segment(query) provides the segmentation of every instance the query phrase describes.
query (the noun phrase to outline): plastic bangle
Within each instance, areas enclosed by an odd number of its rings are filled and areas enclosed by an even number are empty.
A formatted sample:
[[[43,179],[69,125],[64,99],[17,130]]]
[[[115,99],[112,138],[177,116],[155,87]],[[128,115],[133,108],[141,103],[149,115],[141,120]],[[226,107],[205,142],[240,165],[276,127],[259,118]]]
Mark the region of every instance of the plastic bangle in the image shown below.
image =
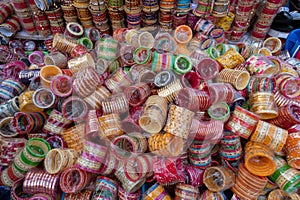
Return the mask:
[[[51,90],[56,96],[61,97],[66,97],[70,95],[71,95],[73,89],[72,86],[72,80],[69,76],[63,75],[58,75],[54,77],[51,82]]]
[[[78,38],[82,36],[84,32],[84,31],[83,27],[79,24],[75,22],[71,22],[67,24],[66,29],[66,33],[70,36],[74,38]]]
[[[93,49],[93,45],[92,41],[88,38],[87,37],[83,37],[79,39],[78,42],[80,44],[84,46],[89,50]]]
[[[62,112],[65,117],[71,120],[75,121],[79,121],[83,119],[84,119],[87,114],[88,109],[86,104],[85,101],[78,97],[75,97],[71,96],[65,100],[62,106]],[[77,109],[74,109],[75,108]]]
[[[45,88],[41,88],[37,90],[33,93],[32,99],[33,103],[38,107],[44,109],[49,108],[54,106],[56,100],[55,96],[52,92],[51,90]]]
[[[178,74],[184,74],[188,72],[192,69],[192,62],[188,56],[184,55],[178,55],[175,59],[174,71]]]

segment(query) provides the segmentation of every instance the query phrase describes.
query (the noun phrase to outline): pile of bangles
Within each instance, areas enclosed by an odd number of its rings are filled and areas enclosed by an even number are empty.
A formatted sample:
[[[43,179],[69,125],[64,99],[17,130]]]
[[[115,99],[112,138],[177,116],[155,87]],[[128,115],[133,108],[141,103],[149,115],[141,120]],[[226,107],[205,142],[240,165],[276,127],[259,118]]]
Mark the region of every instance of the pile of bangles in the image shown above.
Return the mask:
[[[300,199],[300,61],[287,56],[279,39],[271,37],[260,43],[229,42],[225,37],[223,29],[199,19],[193,29],[186,25],[179,25],[172,33],[158,28],[146,29],[119,28],[115,30],[112,36],[99,34],[99,38],[84,37],[84,28],[77,22],[69,23],[64,34],[55,34],[52,41],[45,41],[48,51],[25,48],[24,43],[13,39],[7,46],[1,45],[2,56],[0,92],[0,191],[10,190],[11,198],[17,200],[108,200],[169,200],[255,200]],[[137,17],[138,3],[132,5],[127,2],[125,11]],[[26,41],[31,48],[37,45],[31,41]],[[15,53],[16,47],[26,54]],[[221,11],[214,10],[216,15],[221,15]],[[121,3],[110,1],[110,5]],[[209,32],[204,26],[212,27]],[[164,1],[164,6],[170,5]]]

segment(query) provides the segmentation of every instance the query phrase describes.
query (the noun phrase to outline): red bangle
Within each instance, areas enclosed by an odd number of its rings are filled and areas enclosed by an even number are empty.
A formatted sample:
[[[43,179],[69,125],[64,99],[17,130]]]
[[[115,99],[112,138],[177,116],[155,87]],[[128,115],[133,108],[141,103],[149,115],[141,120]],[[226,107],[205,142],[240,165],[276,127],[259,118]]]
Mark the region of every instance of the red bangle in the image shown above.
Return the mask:
[[[63,75],[56,75],[52,80],[51,85],[51,89],[54,94],[59,97],[66,97],[71,95],[72,93],[73,88],[72,85],[72,80],[69,76]]]

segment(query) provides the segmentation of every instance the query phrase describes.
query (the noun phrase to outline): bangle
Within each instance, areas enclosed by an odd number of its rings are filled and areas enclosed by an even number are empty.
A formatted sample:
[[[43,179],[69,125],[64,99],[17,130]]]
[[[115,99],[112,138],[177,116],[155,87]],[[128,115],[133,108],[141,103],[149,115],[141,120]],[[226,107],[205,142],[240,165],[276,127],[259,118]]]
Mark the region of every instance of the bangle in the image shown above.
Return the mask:
[[[55,96],[62,97],[66,97],[71,95],[72,93],[73,88],[72,87],[72,80],[69,76],[63,75],[58,75],[54,77],[51,82],[51,90]]]
[[[136,50],[136,47],[135,47],[131,45],[127,45],[122,47],[121,47],[120,51],[120,55],[123,62],[126,66],[131,66],[136,63],[135,62],[133,59],[133,55],[135,50]]]
[[[53,77],[59,74],[63,74],[62,73],[61,69],[53,65],[49,65],[42,67],[40,71],[40,76],[42,85],[47,88],[50,88],[50,85]]]
[[[9,78],[13,78],[17,80],[20,80],[22,82],[19,77],[18,71],[19,72],[23,70],[26,70],[27,68],[26,64],[24,62],[20,61],[11,61],[13,62],[9,62],[3,69],[3,72],[5,76],[5,77]]]
[[[95,190],[93,194],[92,199],[100,199],[109,198],[116,199],[118,194],[118,183],[115,181],[107,177],[102,176],[98,176],[100,177],[97,177]]]
[[[43,128],[43,132],[47,133],[48,134],[58,134],[60,135],[72,122],[72,121],[63,116],[62,113],[54,109],[55,110],[52,110]]]
[[[143,195],[143,199],[146,200],[150,200],[158,198],[167,199],[171,199],[171,198],[168,194],[164,188],[164,187],[157,183],[156,183],[150,187]]]
[[[58,75],[54,77],[51,82],[51,90],[55,96],[62,97],[66,97],[71,95],[73,89],[72,86],[72,81],[71,77],[64,75]]]
[[[43,109],[36,106],[34,101],[33,96],[35,92],[33,91],[26,91],[21,94],[18,99],[19,99],[20,111],[23,112],[42,112],[43,110]]]
[[[245,152],[245,165],[248,171],[255,175],[260,176],[268,176],[274,173],[276,169],[275,157],[271,150],[264,145],[256,142],[251,142],[246,143]]]
[[[121,199],[129,199],[136,200],[140,198],[141,194],[141,190],[138,191],[133,193],[131,192],[132,193],[127,192],[121,187],[119,187],[118,190],[118,197]]]
[[[26,149],[22,151],[28,152],[28,156],[29,155],[35,158],[37,160],[35,160],[36,162],[41,161],[45,158],[46,154],[50,151],[51,148],[49,143],[45,140],[41,138],[32,138],[28,140],[26,144]]]
[[[170,71],[161,71],[155,75],[154,82],[155,86],[160,87],[160,88],[166,86],[172,82],[174,81],[175,77],[175,75]]]
[[[78,152],[81,152],[83,149],[83,143],[85,135],[85,125],[83,124],[79,124],[77,125],[72,127],[65,130],[61,133],[63,139],[67,144],[68,148],[73,149]]]
[[[126,73],[120,68],[115,72],[117,73],[113,74],[109,79],[108,78],[105,82],[106,87],[113,93],[117,93],[122,91],[133,83],[132,81]]]
[[[164,70],[172,70],[175,63],[175,58],[173,54],[167,53],[169,54],[164,53],[162,54],[155,52],[154,51],[152,65],[152,70],[156,72],[158,72]]]
[[[168,33],[167,32],[165,33],[161,33],[156,35],[154,43],[154,49],[159,53],[167,53],[165,52],[171,53],[171,54],[176,52],[176,48],[177,48],[176,42],[172,36]]]
[[[191,71],[192,67],[192,62],[190,58],[188,56],[184,55],[177,55],[176,59],[175,57],[174,69],[173,69],[175,73],[179,74],[180,75],[184,74],[190,71]]]
[[[43,127],[46,117],[44,113],[38,112],[32,113],[34,112],[27,113],[21,112],[19,112],[15,114],[12,122],[11,122],[12,124],[15,128],[18,133],[22,134],[26,134],[32,132],[38,131],[39,130]]]
[[[277,117],[278,115],[278,113],[276,105],[274,105],[274,94],[269,92],[255,92],[257,93],[252,93],[250,96],[251,111],[258,115],[263,119],[272,119]]]
[[[253,131],[254,131],[257,124],[260,118],[259,116],[239,106],[236,106],[234,111],[228,122],[225,124],[225,128],[238,135],[243,138],[248,139]]]
[[[210,80],[216,77],[219,71],[219,64],[214,60],[210,58],[204,58],[200,60],[200,61],[196,66],[196,70],[198,73],[201,79],[208,80]]]
[[[158,95],[165,98],[168,102],[174,101],[176,98],[178,93],[183,87],[179,79],[178,79],[174,81],[168,85],[164,87],[159,89],[158,91]]]
[[[265,47],[269,49],[271,51],[272,55],[276,55],[281,51],[282,45],[281,40],[279,38],[273,37],[269,37],[271,38],[267,38],[263,43],[263,47]]]
[[[225,82],[230,83],[238,90],[242,90],[246,88],[249,82],[250,78],[250,74],[246,71],[240,70],[236,70],[225,68],[218,74],[217,79],[220,82]]]
[[[5,117],[7,118],[3,118],[0,122],[0,136],[4,137],[5,138],[10,138],[18,136],[19,133],[14,131],[14,130],[11,126],[11,125],[13,118],[14,117]]]
[[[67,64],[67,57],[63,54],[57,51],[58,52],[52,52],[44,57],[44,61],[45,65],[54,65],[60,68],[61,69],[62,69],[66,68]]]
[[[76,193],[82,190],[89,182],[90,178],[89,174],[85,171],[75,167],[72,167],[68,168],[62,172],[60,177],[59,184],[62,191],[66,193]]]
[[[39,51],[35,51],[29,55],[28,60],[29,60],[31,64],[35,64],[39,66],[42,66],[44,63],[44,56],[43,52]]]
[[[99,85],[91,95],[83,99],[91,106],[91,107],[98,110],[100,107],[101,109],[101,103],[105,101],[111,97],[111,93],[103,86]]]
[[[64,148],[66,147],[66,143],[64,141],[61,137],[57,135],[55,135],[48,137],[46,140],[50,145],[52,149],[55,148]]]
[[[99,58],[103,58],[111,61],[116,59],[116,54],[118,46],[118,41],[111,38],[101,38],[98,45],[96,43],[96,47],[95,47],[97,54]]]
[[[134,51],[133,55],[133,59],[135,62],[135,63],[139,64],[143,64],[150,63],[151,59],[151,53],[149,48],[143,47],[139,47]]]
[[[230,49],[227,51],[222,55],[216,59],[220,64],[221,65],[225,68],[234,68],[239,65],[246,61],[245,60],[238,52],[233,49]]]
[[[102,109],[104,114],[119,113],[124,113],[128,111],[129,109],[129,102],[125,94],[122,94],[120,93],[113,96],[112,96],[110,100],[101,102]]]
[[[189,42],[192,38],[192,30],[189,26],[185,25],[182,25],[178,26],[175,30],[174,34],[174,38],[177,42],[181,44],[185,44]]]
[[[180,183],[176,185],[175,194],[175,199],[188,198],[195,199],[199,198],[200,194],[199,189],[197,187],[190,185],[182,183]]]
[[[23,191],[23,187],[24,179],[20,179],[15,182],[14,183],[12,188],[11,189],[11,195],[13,199],[20,200],[29,200],[32,195],[28,194],[27,194]],[[24,197],[25,195],[25,199]]]
[[[110,140],[111,140],[116,137],[123,134],[123,131],[121,125],[120,118],[118,114],[107,114],[109,115],[104,115],[98,118],[100,125],[100,133],[101,138],[107,138]]]
[[[95,70],[95,63],[91,54],[87,53],[82,56],[78,57],[77,56],[74,58],[68,61],[68,66],[73,75],[80,71],[84,71],[81,69],[84,69],[88,67],[90,68],[94,68]]]
[[[184,88],[180,90],[177,96],[177,100],[176,104],[181,107],[183,107],[195,112],[200,110],[203,111],[208,109],[211,105],[210,99],[208,94],[204,91],[194,90],[190,88]]]
[[[93,48],[93,43],[90,39],[86,37],[83,37],[79,39],[78,42],[79,44],[85,46],[88,50],[92,50]]]
[[[87,103],[86,105],[85,101],[78,97],[75,97],[71,96],[64,101],[62,105],[62,112],[63,116],[70,120],[75,121],[79,121],[83,120],[86,116],[88,111]],[[77,109],[74,109],[75,108]]]
[[[66,35],[70,36],[72,38],[77,39],[81,37],[83,35],[84,31],[83,27],[78,23],[74,22],[71,22],[67,24],[66,29]]]
[[[144,103],[147,99],[151,92],[150,87],[145,83],[141,83],[141,84],[130,86],[125,90],[125,93],[128,100],[129,105],[134,106],[138,106]]]
[[[227,103],[223,102],[219,102],[219,103],[214,104],[208,108],[208,113],[211,118],[216,120],[227,121],[229,117],[230,113],[230,109]]]
[[[15,156],[16,158],[17,153],[20,150],[25,146],[27,140],[19,138],[3,138],[0,142],[0,146],[2,150],[0,154],[0,159],[2,167],[3,166],[8,166],[13,160]]]
[[[32,96],[32,100],[35,106],[37,106],[39,108],[45,109],[53,107],[56,101],[55,95],[53,93],[50,89],[42,88],[40,88],[34,92]]]
[[[184,108],[173,105],[170,108],[168,115],[167,121],[165,127],[164,126],[164,131],[168,132],[176,136],[180,137],[184,139],[187,139],[189,134],[189,130],[191,125],[194,114],[195,113],[191,111]],[[176,124],[172,123],[174,120],[178,122]]]

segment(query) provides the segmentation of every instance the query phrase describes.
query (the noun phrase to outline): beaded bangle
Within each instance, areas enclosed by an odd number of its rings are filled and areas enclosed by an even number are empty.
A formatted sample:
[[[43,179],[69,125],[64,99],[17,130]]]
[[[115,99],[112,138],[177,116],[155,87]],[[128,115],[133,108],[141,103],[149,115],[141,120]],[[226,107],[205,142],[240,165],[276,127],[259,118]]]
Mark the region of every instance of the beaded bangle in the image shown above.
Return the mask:
[[[184,108],[173,105],[170,108],[166,124],[164,128],[164,131],[168,132],[176,136],[181,137],[184,139],[187,139],[188,137],[190,125],[191,125],[194,114],[193,112],[188,110]],[[178,122],[177,124],[172,123],[174,120]]]
[[[74,97],[72,96],[68,98],[67,98],[62,105],[62,112],[63,116],[73,121],[79,121],[83,120],[86,117],[88,109],[86,104],[85,101],[78,97]]]
[[[251,141],[246,144],[245,151],[245,165],[248,170],[253,174],[259,176],[267,176],[272,174],[275,172],[276,168],[275,158],[273,153],[267,147],[262,144],[254,142]]]

